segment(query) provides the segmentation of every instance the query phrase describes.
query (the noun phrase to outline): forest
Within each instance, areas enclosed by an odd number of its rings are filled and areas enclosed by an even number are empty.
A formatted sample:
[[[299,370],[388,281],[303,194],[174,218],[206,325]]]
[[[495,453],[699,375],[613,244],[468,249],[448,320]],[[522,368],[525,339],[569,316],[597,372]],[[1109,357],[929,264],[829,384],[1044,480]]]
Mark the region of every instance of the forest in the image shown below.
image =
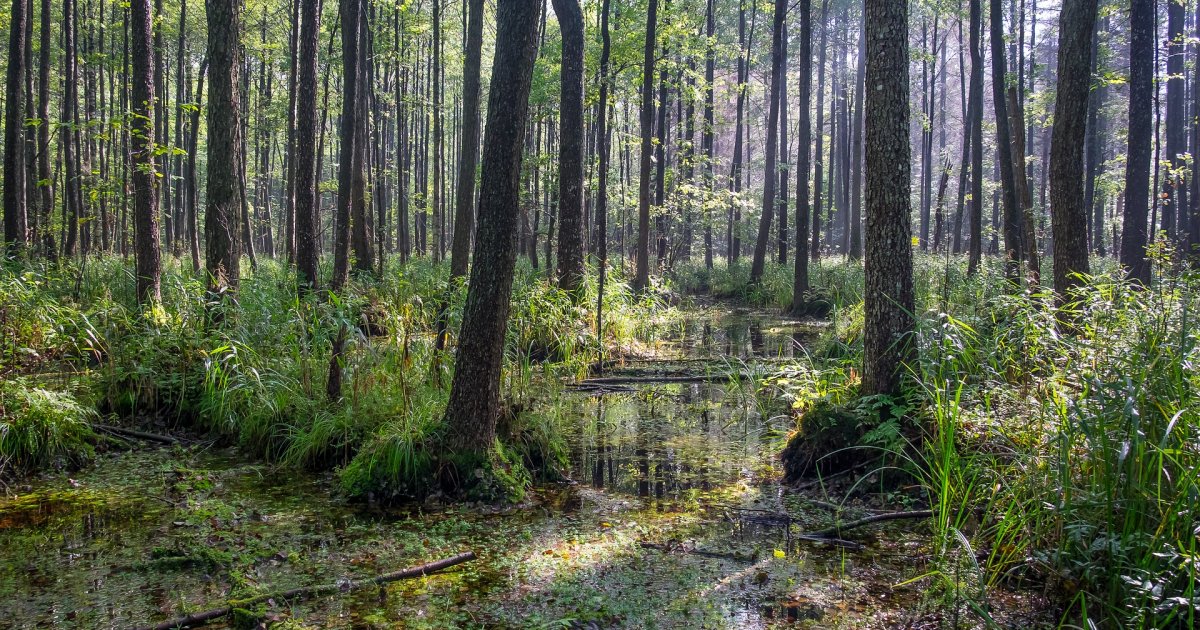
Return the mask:
[[[1200,624],[1200,81],[1200,0],[63,0],[0,0],[4,121],[0,261],[0,628],[1193,628]]]

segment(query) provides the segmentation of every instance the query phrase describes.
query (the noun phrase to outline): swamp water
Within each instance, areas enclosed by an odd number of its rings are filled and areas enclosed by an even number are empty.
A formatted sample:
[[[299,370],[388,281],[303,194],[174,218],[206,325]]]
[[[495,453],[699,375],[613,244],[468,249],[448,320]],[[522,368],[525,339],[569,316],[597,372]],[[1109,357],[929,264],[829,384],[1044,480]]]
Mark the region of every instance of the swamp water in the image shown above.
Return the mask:
[[[389,572],[471,550],[479,559],[428,577],[300,603],[276,601],[261,621],[316,628],[463,627],[894,627],[920,617],[920,586],[898,584],[923,572],[927,536],[897,527],[860,531],[861,551],[803,542],[788,546],[781,528],[748,526],[738,520],[744,508],[790,513],[804,530],[828,526],[830,514],[781,489],[774,458],[792,421],[756,397],[751,381],[664,382],[656,377],[708,371],[743,372],[803,352],[802,342],[816,333],[813,326],[729,313],[700,315],[653,348],[654,359],[630,360],[605,374],[629,378],[627,384],[567,390],[546,412],[566,414],[573,482],[532,489],[525,504],[506,508],[428,503],[387,510],[344,503],[331,476],[311,476],[249,462],[232,449],[152,448],[106,455],[86,470],[34,480],[0,501],[0,627],[129,628],[223,605],[231,589],[242,596]]]

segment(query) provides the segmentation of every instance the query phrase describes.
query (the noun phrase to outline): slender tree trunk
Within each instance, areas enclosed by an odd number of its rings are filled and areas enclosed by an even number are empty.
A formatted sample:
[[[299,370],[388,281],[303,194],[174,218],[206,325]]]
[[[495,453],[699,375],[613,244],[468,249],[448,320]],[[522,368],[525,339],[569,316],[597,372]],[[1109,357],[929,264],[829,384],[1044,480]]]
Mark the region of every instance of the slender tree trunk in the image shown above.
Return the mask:
[[[602,41],[599,75],[599,96],[597,120],[598,182],[597,207],[597,253],[599,270],[596,321],[596,332],[602,353],[604,348],[603,308],[608,261],[608,181],[610,142],[608,111],[610,72],[611,40],[609,26],[610,0],[602,0],[600,26]],[[603,355],[599,364],[603,369]],[[710,9],[712,0],[708,0]]]
[[[818,70],[818,82],[816,108],[817,118],[816,125],[815,164],[813,180],[813,189],[814,197],[812,217],[811,244],[811,258],[814,263],[820,260],[820,240],[823,210],[822,186],[824,179],[823,167],[824,163],[824,113],[825,71],[829,24],[828,20],[829,0],[823,0],[820,19],[821,35],[817,66]]]
[[[50,58],[52,45],[51,30],[51,0],[41,0],[40,40],[39,48],[38,107],[38,158],[37,163],[39,202],[39,218],[41,242],[35,244],[46,258],[52,261],[57,260],[57,249],[51,224],[54,201],[54,178],[51,172],[50,149],[50,81],[51,65]]]
[[[1020,268],[1023,257],[1022,244],[1023,239],[1021,214],[1017,204],[1016,189],[1014,180],[1011,133],[1009,122],[1006,89],[1007,66],[1003,26],[1002,0],[989,0],[993,98],[993,106],[996,117],[997,161],[999,165],[1003,214],[1003,230],[1006,254],[1005,261],[1005,276],[1014,287],[1020,287]]]
[[[474,227],[476,180],[476,172],[479,154],[481,73],[484,8],[484,0],[469,0],[467,4],[468,10],[463,86],[463,112],[459,161],[459,169],[455,205],[455,220],[451,258],[451,277],[461,277],[466,275]]]
[[[334,265],[330,288],[337,292],[349,280],[351,245],[351,223],[354,203],[355,161],[354,146],[357,139],[358,122],[358,86],[360,77],[358,53],[361,22],[360,15],[363,0],[340,0],[340,16],[342,39],[343,86],[339,136],[340,154],[338,167],[337,202],[334,242]]]
[[[24,126],[27,113],[23,111],[24,100],[21,93],[27,70],[25,53],[28,22],[28,0],[13,0],[9,17],[10,21],[9,52],[6,73],[6,84],[9,88],[5,101],[5,123],[3,181],[4,242],[9,254],[22,254],[26,244],[28,224],[27,206]]]
[[[201,110],[200,104],[203,100],[205,78],[207,73],[208,61],[206,57],[201,65],[198,73],[195,100],[195,107],[192,111],[190,126],[191,130],[189,139],[188,154],[185,179],[187,183],[187,218],[189,230],[189,245],[193,266],[193,271],[197,272],[201,270],[197,208],[198,204],[197,160]]]
[[[499,0],[497,10],[497,41],[488,106],[488,118],[482,159],[478,230],[463,319],[452,387],[446,413],[447,434],[445,444],[450,450],[481,457],[490,452],[494,444],[496,424],[499,418],[499,388],[516,255],[516,239],[520,186],[520,172],[537,38],[538,5],[522,0]]]
[[[809,260],[808,245],[810,214],[810,198],[809,175],[811,151],[811,134],[810,113],[812,74],[811,25],[811,0],[800,0],[798,5],[800,26],[800,66],[798,109],[798,126],[796,172],[796,185],[797,205],[795,227],[795,243],[793,295],[791,310],[794,315],[803,314],[807,309],[807,294],[809,290]]]
[[[715,0],[707,0],[706,9],[706,24],[704,106],[704,127],[702,133],[702,142],[705,159],[705,190],[707,194],[706,200],[711,198],[715,190],[714,163],[714,122],[715,98],[714,94],[715,66]],[[705,268],[711,270],[713,267],[713,219],[710,201],[704,204],[705,212]]]
[[[863,221],[862,205],[863,194],[863,179],[864,111],[866,57],[864,53],[866,49],[866,26],[864,17],[864,25],[860,27],[860,32],[857,76],[854,103],[854,116],[852,132],[851,161],[851,210],[847,232],[849,237],[848,241],[847,254],[852,261],[862,259],[863,251],[862,227]]]
[[[634,291],[643,292],[649,287],[650,186],[653,150],[654,98],[653,92],[655,65],[655,53],[657,34],[657,18],[658,0],[649,0],[643,59],[643,82],[641,92],[642,103],[640,116],[641,136],[641,152],[639,172],[638,231],[636,262],[636,273],[633,284]]]
[[[982,260],[983,182],[983,156],[982,135],[983,91],[984,73],[981,42],[982,18],[980,0],[970,0],[970,46],[971,70],[970,91],[968,109],[971,113],[970,127],[971,141],[971,184],[970,229],[968,264],[968,275],[975,275],[978,271]]]
[[[782,81],[783,65],[783,30],[788,4],[787,0],[775,0],[772,36],[772,65],[770,89],[768,97],[768,114],[766,136],[764,186],[763,199],[758,234],[754,251],[750,279],[751,284],[758,283],[763,275],[772,219],[775,212],[775,185],[777,181],[777,161],[780,89]]]

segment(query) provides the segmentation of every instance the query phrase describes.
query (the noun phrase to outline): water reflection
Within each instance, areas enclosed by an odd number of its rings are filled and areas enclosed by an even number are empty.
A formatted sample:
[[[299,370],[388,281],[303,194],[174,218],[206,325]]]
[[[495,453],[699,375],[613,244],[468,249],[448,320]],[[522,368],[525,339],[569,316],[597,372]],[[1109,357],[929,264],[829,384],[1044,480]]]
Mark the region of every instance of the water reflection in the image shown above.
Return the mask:
[[[675,349],[680,356],[700,358],[748,360],[752,359],[793,358],[803,356],[805,345],[810,344],[822,331],[823,323],[773,318],[764,315],[741,312],[729,313],[718,312],[686,320],[674,334],[667,337],[666,346]]]

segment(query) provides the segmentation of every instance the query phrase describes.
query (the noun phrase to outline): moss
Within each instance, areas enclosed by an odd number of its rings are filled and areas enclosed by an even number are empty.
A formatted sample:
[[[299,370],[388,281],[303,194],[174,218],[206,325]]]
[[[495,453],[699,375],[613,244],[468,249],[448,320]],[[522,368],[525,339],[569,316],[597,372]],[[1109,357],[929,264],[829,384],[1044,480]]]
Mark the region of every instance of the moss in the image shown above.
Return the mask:
[[[857,409],[825,402],[820,402],[800,416],[798,430],[791,436],[781,456],[786,482],[793,483],[812,476],[834,474],[857,466],[878,456],[876,452],[857,448],[864,434],[864,417]]]

